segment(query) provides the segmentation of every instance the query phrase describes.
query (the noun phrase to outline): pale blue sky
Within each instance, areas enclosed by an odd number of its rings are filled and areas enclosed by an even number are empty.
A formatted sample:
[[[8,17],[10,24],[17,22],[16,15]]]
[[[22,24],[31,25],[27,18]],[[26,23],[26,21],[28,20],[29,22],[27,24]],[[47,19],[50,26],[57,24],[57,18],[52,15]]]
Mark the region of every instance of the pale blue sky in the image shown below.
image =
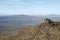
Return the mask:
[[[16,15],[20,14],[33,15],[46,15],[55,14],[60,15],[60,0],[0,0],[0,15]]]

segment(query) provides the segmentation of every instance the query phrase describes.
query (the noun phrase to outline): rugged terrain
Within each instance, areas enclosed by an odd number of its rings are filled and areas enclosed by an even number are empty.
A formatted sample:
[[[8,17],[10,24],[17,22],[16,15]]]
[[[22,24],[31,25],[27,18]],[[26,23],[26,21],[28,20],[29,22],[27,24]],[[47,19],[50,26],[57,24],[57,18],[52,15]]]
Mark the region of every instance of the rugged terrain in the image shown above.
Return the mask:
[[[51,20],[46,18],[47,19],[43,19],[45,20],[39,25],[32,26],[23,30],[16,33],[13,33],[15,34],[7,37],[0,37],[0,40],[60,40],[60,22],[55,22]]]

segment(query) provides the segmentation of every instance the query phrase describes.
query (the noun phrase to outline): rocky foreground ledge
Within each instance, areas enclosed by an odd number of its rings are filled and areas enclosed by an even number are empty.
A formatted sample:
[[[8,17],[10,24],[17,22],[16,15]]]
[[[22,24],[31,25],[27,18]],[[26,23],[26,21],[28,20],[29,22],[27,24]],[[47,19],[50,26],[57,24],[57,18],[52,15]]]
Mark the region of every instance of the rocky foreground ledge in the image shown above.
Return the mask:
[[[45,21],[40,24],[41,25],[33,26],[31,28],[25,29],[24,30],[17,33],[16,35],[7,37],[5,38],[1,38],[0,40],[60,40],[60,23],[59,22],[55,22],[51,20],[46,18],[46,19],[43,20]]]
[[[45,18],[47,19],[43,19],[45,20],[39,25],[41,26],[45,26],[56,27],[60,26],[60,22],[56,22],[51,20],[52,19]]]

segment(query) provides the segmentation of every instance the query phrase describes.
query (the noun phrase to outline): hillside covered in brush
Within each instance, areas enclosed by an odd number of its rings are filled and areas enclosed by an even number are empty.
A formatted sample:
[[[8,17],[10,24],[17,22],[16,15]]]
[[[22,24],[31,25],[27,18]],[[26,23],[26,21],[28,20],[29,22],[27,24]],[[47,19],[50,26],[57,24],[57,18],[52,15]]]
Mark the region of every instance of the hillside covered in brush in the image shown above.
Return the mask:
[[[21,31],[17,32],[17,34],[6,37],[0,37],[0,40],[60,40],[60,22],[55,22],[51,20],[46,18],[47,19],[43,19],[45,20],[39,25],[32,26]]]

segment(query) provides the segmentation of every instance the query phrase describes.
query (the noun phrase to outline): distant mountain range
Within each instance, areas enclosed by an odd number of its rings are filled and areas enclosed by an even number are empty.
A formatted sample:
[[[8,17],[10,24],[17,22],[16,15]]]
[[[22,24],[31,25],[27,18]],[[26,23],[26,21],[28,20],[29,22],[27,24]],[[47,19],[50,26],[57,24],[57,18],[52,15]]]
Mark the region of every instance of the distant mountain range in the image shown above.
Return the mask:
[[[44,18],[49,18],[55,21],[60,21],[60,15],[52,15],[54,14],[47,16],[40,16],[42,15],[38,16],[34,16],[24,15],[18,15],[8,16],[4,16],[0,17],[0,24],[1,22],[4,23],[12,23],[25,24],[37,24],[41,22]]]
[[[41,17],[30,16],[26,15],[14,15],[12,16],[8,16],[0,17],[0,21],[3,22],[3,21],[6,22],[14,23],[25,24],[23,23],[27,24],[25,23],[29,24],[36,23],[41,23],[39,21],[44,17],[39,18]]]
[[[55,15],[43,16],[35,16],[23,15],[15,15],[11,16],[1,16],[0,19],[0,34],[2,34],[8,32],[8,33],[18,30],[16,29],[20,29],[26,27],[28,25],[36,25],[42,23],[42,22],[44,18],[48,18],[53,20],[56,21],[60,21],[60,16],[59,15]]]
[[[28,26],[29,25],[41,24],[39,23],[42,21],[39,21],[43,18],[33,16],[23,15],[15,15],[11,16],[1,16],[0,19],[0,37],[2,35],[6,35],[11,34],[11,33],[16,31],[19,30],[20,30]]]

